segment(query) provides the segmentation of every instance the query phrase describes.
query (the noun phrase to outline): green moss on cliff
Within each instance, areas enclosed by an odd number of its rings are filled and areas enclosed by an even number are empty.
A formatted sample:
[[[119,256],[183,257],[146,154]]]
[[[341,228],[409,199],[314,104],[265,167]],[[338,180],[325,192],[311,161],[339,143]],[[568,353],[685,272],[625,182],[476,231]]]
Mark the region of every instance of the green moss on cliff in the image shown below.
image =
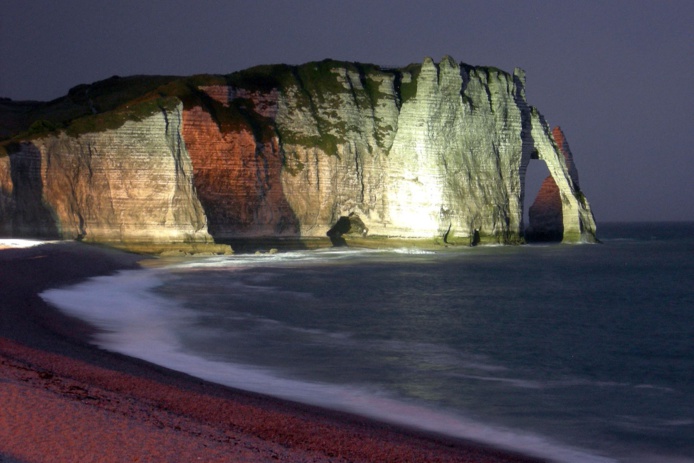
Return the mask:
[[[250,128],[258,140],[264,142],[276,134],[283,142],[317,148],[330,155],[338,155],[337,146],[346,142],[349,132],[358,129],[346,126],[339,113],[346,93],[361,108],[374,108],[388,95],[380,90],[382,77],[392,78],[400,105],[415,97],[421,64],[412,64],[402,69],[382,69],[377,65],[345,62],[328,59],[296,66],[282,64],[258,66],[224,76],[212,75],[199,75],[183,78],[168,76],[150,76],[114,77],[88,85],[80,85],[71,89],[66,97],[38,106],[27,120],[35,121],[20,133],[10,137],[9,141],[28,140],[61,131],[76,137],[85,133],[116,129],[129,120],[141,120],[163,110],[173,110],[180,100],[187,109],[200,106],[210,113],[224,132]],[[213,85],[221,85],[245,89],[251,92],[267,93],[274,89],[285,94],[291,93],[298,106],[308,109],[315,121],[318,136],[284,130],[280,134],[273,121],[255,113],[252,100],[235,98],[228,106],[215,101],[199,88]],[[345,86],[342,74],[337,69],[347,69],[352,79],[358,74],[361,85]],[[492,67],[467,67],[471,70],[488,73],[504,72]],[[382,145],[387,132],[377,130],[374,135],[378,146]]]
[[[585,196],[582,191],[578,190],[576,192],[576,197],[580,203],[584,208],[587,208],[587,201]]]
[[[254,135],[254,137],[258,142],[265,143],[269,142],[276,133],[274,121],[259,114],[254,109],[254,104],[252,100],[236,98],[226,107],[213,100],[209,103],[208,108],[223,133],[230,133],[245,129],[249,129]]]
[[[66,97],[47,104],[42,112],[47,123],[43,124],[43,130],[39,127],[34,127],[31,133],[23,133],[14,138],[34,138],[58,130],[65,130],[70,136],[78,136],[84,133],[116,129],[129,120],[142,120],[163,110],[171,111],[181,102],[188,108],[202,104],[204,92],[200,91],[198,87],[217,85],[228,85],[226,76],[208,75],[203,74],[183,78],[168,76],[137,76],[122,78],[117,76],[89,85],[81,85],[71,89]]]
[[[280,134],[283,142],[317,148],[330,155],[338,155],[338,145],[346,143],[350,131],[358,131],[357,127],[349,127],[339,115],[345,99],[353,99],[358,108],[373,111],[382,99],[390,96],[380,90],[381,84],[379,74],[384,76],[390,74],[389,78],[396,79],[396,71],[384,71],[376,65],[344,62],[332,60],[325,60],[306,64],[293,68],[294,81],[290,83],[299,92],[293,94],[299,105],[309,110],[316,124],[317,136],[283,130]],[[375,134],[377,144],[381,145],[385,134]],[[283,87],[282,91],[287,91],[290,87]],[[353,81],[357,75],[360,82]]]
[[[294,96],[299,98],[297,103],[309,110],[316,124],[318,135],[313,135],[285,130],[280,130],[280,136],[283,143],[293,144],[317,148],[329,155],[338,155],[337,146],[345,142],[345,136],[346,128],[344,123],[334,123],[325,117],[327,110],[340,111],[341,101],[339,95],[348,91],[338,79],[338,75],[332,70],[344,64],[331,60],[325,60],[320,62],[314,62],[293,68],[294,84],[299,93]],[[283,87],[282,91],[287,92],[289,87]]]
[[[296,152],[291,151],[284,153],[283,162],[283,169],[291,175],[296,176],[305,169],[305,165],[299,158]]]
[[[283,64],[258,66],[224,76],[212,75],[198,75],[184,78],[172,76],[147,76],[113,77],[90,84],[79,85],[71,89],[66,96],[47,103],[38,103],[26,117],[26,125],[6,139],[17,141],[32,139],[62,130],[72,136],[94,131],[100,131],[118,128],[127,120],[140,120],[164,109],[170,110],[177,104],[175,98],[181,100],[187,109],[196,105],[215,106],[205,101],[198,87],[214,85],[226,85],[251,91],[265,93],[274,89],[285,93],[291,89],[298,89],[298,103],[309,109],[315,118],[320,136],[312,137],[286,133],[282,135],[285,140],[317,147],[331,154],[336,154],[335,146],[344,142],[348,128],[335,121],[340,117],[324,117],[325,110],[331,108],[338,112],[341,100],[338,96],[348,92],[335,69],[345,69],[360,76],[363,91],[355,87],[351,90],[360,107],[369,106],[373,108],[387,95],[380,91],[379,75],[391,74],[400,105],[416,96],[418,75],[421,69],[421,64],[412,64],[402,69],[383,69],[376,65],[345,62],[328,59],[296,66]],[[242,122],[250,123],[261,138],[266,138],[271,131],[266,126],[268,121],[257,118],[246,101],[230,105],[226,116],[221,108],[214,108],[217,120],[230,129]],[[487,74],[504,73],[495,67],[467,67]]]
[[[224,76],[225,83],[234,87],[244,89],[255,92],[268,92],[274,89],[282,90],[287,88],[292,85],[296,85],[295,67],[284,64],[276,65],[264,65],[258,66]]]
[[[324,60],[324,61],[308,63],[304,65],[297,67],[296,74],[301,83],[301,87],[309,96],[313,101],[324,103],[334,100],[335,95],[341,93],[345,93],[346,89],[338,79],[338,75],[331,70],[337,68],[349,66],[349,64],[339,62],[332,60]]]
[[[382,72],[378,66],[327,60],[296,66],[283,64],[259,66],[223,76],[199,75],[183,78],[171,76],[151,76],[113,77],[95,83],[76,86],[64,97],[45,104],[40,103],[27,119],[34,123],[7,138],[7,142],[29,140],[62,131],[74,138],[86,133],[116,129],[129,120],[142,120],[163,110],[172,110],[180,102],[188,109],[199,105],[210,113],[223,131],[227,132],[249,127],[260,141],[267,141],[272,135],[280,135],[284,142],[319,148],[327,154],[336,155],[338,145],[344,143],[349,129],[339,116],[342,95],[348,92],[335,69],[342,68],[359,75],[363,89],[354,91],[354,96],[360,106],[374,107],[385,95],[379,90],[380,82],[370,77]],[[202,91],[200,86],[225,85],[254,92],[266,93],[274,89],[284,93],[292,90],[298,104],[309,109],[317,124],[318,136],[309,136],[299,133],[287,133],[277,134],[274,122],[257,114],[251,100],[235,99],[227,106],[215,101]],[[332,107],[333,114],[325,112]]]
[[[345,140],[329,133],[324,133],[318,136],[310,136],[295,132],[286,131],[286,130],[284,131],[280,131],[280,138],[283,144],[299,145],[309,148],[317,148],[329,155],[334,156],[338,155],[338,145],[343,144]]]
[[[231,133],[243,130],[248,130],[252,132],[256,140],[261,143],[266,143],[276,134],[274,121],[257,113],[253,100],[246,98],[236,98],[227,104],[215,100],[200,88],[213,85],[229,85],[230,80],[229,76],[207,76],[201,75],[184,80],[173,82],[159,89],[158,94],[163,95],[170,95],[181,101],[185,109],[190,109],[194,107],[200,107],[210,114],[222,133]],[[243,88],[252,91],[261,91],[260,88],[249,86]],[[246,83],[251,82],[246,76]],[[268,91],[274,87],[263,90]],[[240,82],[244,79],[236,79]]]
[[[127,104],[114,110],[89,116],[78,118],[72,121],[66,126],[64,130],[66,134],[73,137],[77,137],[83,134],[88,133],[100,132],[117,129],[123,125],[126,121],[140,121],[160,112],[173,110],[180,102],[177,98],[171,97],[153,97]]]
[[[421,69],[421,64],[411,64],[403,69],[400,75],[399,88],[396,89],[400,96],[400,102],[403,104],[416,96],[417,88],[417,82]]]
[[[137,100],[161,86],[179,78],[172,76],[138,76],[124,77],[114,76],[108,79],[89,84],[80,85],[70,89],[66,98],[73,103],[86,109],[87,114],[99,113],[113,110],[132,101]]]
[[[71,89],[66,96],[46,103],[37,103],[25,117],[30,123],[9,137],[10,141],[30,140],[63,130],[70,135],[74,136],[93,131],[101,131],[119,127],[127,120],[138,120],[164,108],[170,108],[173,102],[160,100],[153,91],[165,84],[180,78],[169,76],[141,76],[123,77],[114,76],[108,79],[90,84],[79,85]]]
[[[313,136],[286,130],[278,131],[273,121],[257,114],[253,109],[253,101],[238,98],[233,100],[227,108],[216,107],[214,103],[208,101],[205,106],[222,125],[231,130],[240,123],[249,124],[260,139],[265,140],[270,136],[278,135],[283,144],[293,144],[318,148],[330,155],[337,155],[337,145],[344,142],[345,127],[343,123],[335,124],[321,115],[319,108],[332,107],[337,112],[340,108],[338,94],[346,91],[332,70],[345,64],[332,60],[319,61],[297,66],[292,66],[283,64],[258,66],[224,76],[225,84],[252,92],[268,93],[274,89],[284,94],[291,93],[298,105],[309,110],[317,124],[318,136]]]

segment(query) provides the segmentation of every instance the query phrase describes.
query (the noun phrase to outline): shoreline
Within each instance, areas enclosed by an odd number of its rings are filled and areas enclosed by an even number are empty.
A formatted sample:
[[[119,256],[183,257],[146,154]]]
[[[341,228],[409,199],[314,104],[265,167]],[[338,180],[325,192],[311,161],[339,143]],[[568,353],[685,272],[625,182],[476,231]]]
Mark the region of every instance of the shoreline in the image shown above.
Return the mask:
[[[93,329],[83,322],[68,317],[47,305],[38,295],[42,290],[73,284],[93,276],[112,274],[119,270],[136,269],[146,257],[99,246],[76,243],[57,243],[28,248],[0,249],[0,384],[0,461],[38,462],[87,461],[234,461],[255,462],[276,461],[339,462],[435,461],[444,462],[536,462],[540,460],[474,443],[381,423],[349,414],[286,401],[211,383],[136,359],[98,349],[85,341]]]

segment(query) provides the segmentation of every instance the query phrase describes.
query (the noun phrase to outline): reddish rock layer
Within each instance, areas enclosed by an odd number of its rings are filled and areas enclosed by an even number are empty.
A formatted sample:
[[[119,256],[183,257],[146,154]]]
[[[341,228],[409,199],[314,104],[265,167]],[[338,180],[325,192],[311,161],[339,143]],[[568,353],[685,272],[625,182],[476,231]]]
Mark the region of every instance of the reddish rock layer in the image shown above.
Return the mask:
[[[216,239],[264,235],[270,236],[298,234],[298,227],[292,211],[283,194],[281,180],[282,159],[275,137],[264,143],[257,140],[249,123],[242,120],[240,127],[233,131],[223,132],[208,112],[197,106],[183,112],[182,134],[193,165],[194,181],[198,196],[207,216],[209,233]]]
[[[528,211],[530,226],[527,232],[527,238],[531,241],[561,241],[563,233],[563,226],[562,207],[559,189],[552,177],[548,176],[543,182],[536,198],[533,204]]]
[[[563,233],[563,218],[562,203],[559,189],[553,177],[548,176],[543,182],[536,198],[528,212],[529,218],[529,226],[526,232],[526,238],[531,241],[561,241]],[[579,190],[578,173],[574,163],[572,154],[562,129],[558,126],[553,129],[552,134],[554,140],[564,157],[569,174],[575,187]]]

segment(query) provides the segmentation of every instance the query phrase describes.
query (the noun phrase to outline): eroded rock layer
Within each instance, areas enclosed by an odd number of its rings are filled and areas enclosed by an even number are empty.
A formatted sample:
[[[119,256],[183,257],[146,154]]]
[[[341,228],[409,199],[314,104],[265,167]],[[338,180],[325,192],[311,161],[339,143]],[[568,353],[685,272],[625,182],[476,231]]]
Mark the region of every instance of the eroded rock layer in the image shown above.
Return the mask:
[[[578,176],[563,136],[554,136],[538,111],[525,102],[525,75],[519,68],[512,75],[494,68],[468,66],[446,57],[438,64],[427,58],[422,64],[396,69],[328,60],[299,66],[262,66],[226,76],[196,76],[189,78],[119,78],[73,89],[63,101],[37,106],[34,124],[2,143],[6,156],[0,155],[0,233],[21,236],[51,236],[101,242],[201,242],[243,239],[324,237],[342,218],[358,224],[358,235],[435,240],[450,243],[486,242],[515,243],[523,240],[524,175],[531,158],[546,162],[561,203],[561,218],[553,226],[563,241],[594,241],[596,228],[588,204],[578,186]]]

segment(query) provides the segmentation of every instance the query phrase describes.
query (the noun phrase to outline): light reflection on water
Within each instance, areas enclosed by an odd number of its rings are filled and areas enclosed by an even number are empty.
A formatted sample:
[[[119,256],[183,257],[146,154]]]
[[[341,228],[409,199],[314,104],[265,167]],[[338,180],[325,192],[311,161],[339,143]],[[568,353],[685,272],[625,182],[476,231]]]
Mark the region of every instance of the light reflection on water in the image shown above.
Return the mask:
[[[383,407],[380,417],[422,423],[423,410],[444,414],[455,421],[439,431],[457,430],[467,437],[500,440],[522,450],[524,438],[560,461],[600,461],[600,453],[627,461],[638,461],[632,453],[653,454],[667,462],[665,455],[694,455],[692,377],[694,369],[694,298],[690,290],[694,265],[682,252],[691,248],[691,241],[676,239],[642,241],[640,236],[623,240],[617,227],[601,246],[533,246],[472,249],[454,253],[416,254],[377,251],[329,250],[263,256],[217,257],[149,272],[150,281],[139,276],[102,280],[102,287],[129,298],[122,311],[110,309],[112,336],[104,342],[111,348],[141,357],[146,349],[150,362],[178,361],[181,369],[210,379],[298,400],[313,401],[338,408],[363,407],[362,414],[376,413],[376,403]],[[49,293],[44,295],[59,306],[76,293]],[[396,402],[417,416],[409,417],[393,412]],[[594,455],[572,453],[571,446],[594,449]],[[160,331],[158,347],[153,345],[152,326]],[[225,365],[241,369],[224,376]],[[541,445],[531,436],[545,436]],[[137,335],[136,325],[148,327]],[[129,315],[134,319],[117,327]],[[485,428],[473,436],[475,426]],[[87,303],[71,301],[84,309]]]

